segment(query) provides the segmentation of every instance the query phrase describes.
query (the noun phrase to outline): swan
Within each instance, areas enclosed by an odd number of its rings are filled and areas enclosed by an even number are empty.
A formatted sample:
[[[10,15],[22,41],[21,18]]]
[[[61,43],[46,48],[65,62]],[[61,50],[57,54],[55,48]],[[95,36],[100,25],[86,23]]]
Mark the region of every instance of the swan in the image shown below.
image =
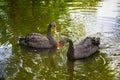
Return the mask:
[[[66,43],[69,43],[69,47],[67,52],[67,56],[68,60],[75,60],[88,57],[93,54],[97,51],[99,50],[100,40],[100,39],[98,36],[97,38],[93,37],[86,37],[86,38],[74,46],[72,40],[68,38],[64,38],[59,41],[57,48],[60,49],[62,46],[63,45]]]

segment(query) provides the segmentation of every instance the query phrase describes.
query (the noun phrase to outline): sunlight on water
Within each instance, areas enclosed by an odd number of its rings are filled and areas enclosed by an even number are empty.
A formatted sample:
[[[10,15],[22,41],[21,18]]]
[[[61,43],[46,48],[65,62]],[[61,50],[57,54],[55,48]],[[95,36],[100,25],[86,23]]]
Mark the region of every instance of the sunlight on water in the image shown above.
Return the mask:
[[[4,60],[10,58],[10,57],[12,54],[12,44],[11,44],[6,43],[0,46],[0,61],[6,61]]]
[[[119,3],[119,0],[114,0],[108,1],[110,0],[105,0],[104,3],[100,3],[102,4],[102,6],[99,10],[98,8],[98,15],[104,17],[110,17],[115,18],[119,16],[120,16],[118,11],[120,11],[120,7],[118,3]]]

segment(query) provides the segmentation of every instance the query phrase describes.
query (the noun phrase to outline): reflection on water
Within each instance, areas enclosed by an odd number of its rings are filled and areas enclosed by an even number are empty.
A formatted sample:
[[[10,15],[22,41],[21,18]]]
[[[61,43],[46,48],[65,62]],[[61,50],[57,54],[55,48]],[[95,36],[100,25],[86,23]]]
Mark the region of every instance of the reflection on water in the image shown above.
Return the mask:
[[[47,79],[54,80],[74,80],[78,79],[83,80],[119,80],[120,72],[119,67],[120,69],[120,56],[120,19],[120,1],[118,0],[68,0],[70,1],[62,0],[63,1],[57,0],[20,0],[22,1],[1,0],[0,3],[0,59],[0,77],[5,79],[8,80],[16,79],[17,80],[25,79],[30,80],[45,80],[43,79],[49,80]],[[67,61],[66,57],[66,53],[69,45],[65,45],[61,50],[45,50],[45,51],[30,49],[17,45],[16,37],[19,36],[23,36],[29,33],[30,32],[38,32],[46,36],[47,26],[49,22],[54,21],[57,23],[58,34],[53,34],[58,42],[60,38],[64,37],[68,37],[70,38],[76,43],[84,37],[89,36],[99,36],[101,39],[101,45],[100,52],[94,55],[87,59],[77,61],[73,62]]]
[[[110,61],[108,58],[106,62],[105,57],[106,59],[105,54],[102,54],[98,56],[98,53],[92,56],[87,59],[83,59],[79,61],[73,62],[67,61],[67,66],[69,78],[68,80],[74,80],[72,79],[78,80],[76,79],[85,80],[89,80],[87,79],[93,80],[91,79],[95,80],[93,79],[104,80],[112,80],[114,77],[113,73],[108,65]],[[99,65],[100,64],[102,65]],[[107,76],[104,76],[105,75]]]

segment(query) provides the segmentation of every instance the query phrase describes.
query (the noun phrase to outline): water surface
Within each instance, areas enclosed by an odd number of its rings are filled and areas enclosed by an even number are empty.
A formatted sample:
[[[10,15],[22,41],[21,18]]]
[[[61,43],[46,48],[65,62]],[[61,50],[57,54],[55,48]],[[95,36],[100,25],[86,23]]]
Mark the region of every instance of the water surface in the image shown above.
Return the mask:
[[[120,78],[120,42],[120,1],[118,0],[61,0],[63,1],[55,0],[20,0],[16,1],[12,0],[1,0],[0,3],[0,78],[7,80],[63,80],[119,80]],[[58,42],[61,38],[66,37],[70,38],[75,44],[77,43],[82,39],[87,36],[91,36],[100,37],[101,39],[100,51],[98,52],[94,55],[86,59],[80,60],[73,62],[67,60],[66,53],[69,45],[65,45],[62,49],[58,50],[55,49],[49,50],[44,51],[44,52],[28,49],[24,47],[19,46],[17,43],[16,37],[19,36],[24,36],[29,33],[32,32],[37,32],[42,34],[46,36],[47,26],[51,21],[55,21],[57,25],[57,31],[58,31],[55,35],[52,29],[52,34],[56,40]]]

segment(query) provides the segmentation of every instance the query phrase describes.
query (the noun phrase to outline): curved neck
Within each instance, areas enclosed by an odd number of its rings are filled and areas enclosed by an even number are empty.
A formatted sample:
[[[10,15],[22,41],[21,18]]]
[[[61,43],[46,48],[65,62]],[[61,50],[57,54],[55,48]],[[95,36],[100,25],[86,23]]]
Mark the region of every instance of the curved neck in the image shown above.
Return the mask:
[[[51,34],[51,25],[48,26],[47,37],[48,39],[50,44],[55,45],[57,44],[55,40],[53,38]]]
[[[69,46],[67,54],[68,60],[74,60],[74,48],[72,40],[68,39],[67,42],[69,42]]]

